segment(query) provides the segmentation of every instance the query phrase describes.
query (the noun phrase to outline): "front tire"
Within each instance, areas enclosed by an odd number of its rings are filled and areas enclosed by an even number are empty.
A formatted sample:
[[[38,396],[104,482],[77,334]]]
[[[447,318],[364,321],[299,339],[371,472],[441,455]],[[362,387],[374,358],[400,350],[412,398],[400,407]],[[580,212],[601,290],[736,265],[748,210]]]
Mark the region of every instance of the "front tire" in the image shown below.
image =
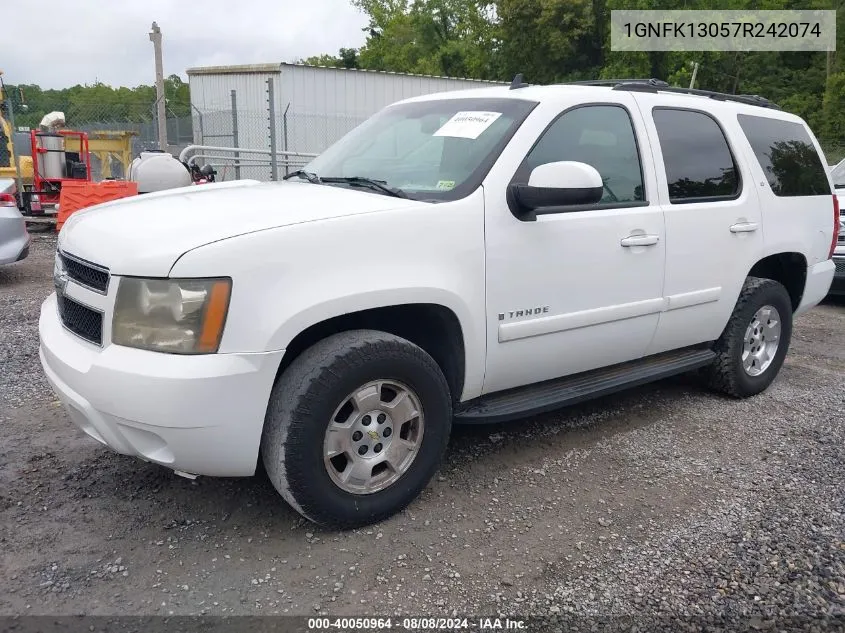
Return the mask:
[[[715,390],[734,397],[743,398],[755,395],[765,390],[775,379],[783,363],[791,340],[793,311],[790,297],[783,285],[771,279],[748,277],[743,287],[733,313],[723,333],[714,348],[718,356],[708,371],[709,385]]]
[[[292,362],[274,386],[265,420],[261,451],[268,477],[285,500],[302,515],[323,527],[345,529],[372,524],[395,514],[416,498],[434,475],[445,452],[451,427],[452,403],[447,382],[436,362],[423,350],[407,340],[379,331],[358,330],[335,334],[315,344]]]

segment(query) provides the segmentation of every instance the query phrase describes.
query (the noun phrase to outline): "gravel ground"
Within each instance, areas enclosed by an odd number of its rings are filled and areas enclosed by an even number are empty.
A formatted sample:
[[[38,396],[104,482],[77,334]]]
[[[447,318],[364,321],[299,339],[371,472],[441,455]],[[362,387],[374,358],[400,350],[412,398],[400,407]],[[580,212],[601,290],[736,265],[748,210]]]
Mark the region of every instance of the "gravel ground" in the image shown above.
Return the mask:
[[[109,452],[75,430],[43,381],[37,355],[37,318],[41,301],[50,292],[53,239],[37,236],[30,258],[0,271],[0,565],[0,614],[230,614],[435,615],[468,614],[767,618],[845,616],[845,302],[827,302],[798,320],[789,359],[771,390],[755,398],[737,402],[705,392],[689,378],[679,378],[516,424],[456,428],[442,473],[405,512],[375,527],[342,533],[322,531],[301,520],[274,492],[265,478],[184,480],[164,469]]]

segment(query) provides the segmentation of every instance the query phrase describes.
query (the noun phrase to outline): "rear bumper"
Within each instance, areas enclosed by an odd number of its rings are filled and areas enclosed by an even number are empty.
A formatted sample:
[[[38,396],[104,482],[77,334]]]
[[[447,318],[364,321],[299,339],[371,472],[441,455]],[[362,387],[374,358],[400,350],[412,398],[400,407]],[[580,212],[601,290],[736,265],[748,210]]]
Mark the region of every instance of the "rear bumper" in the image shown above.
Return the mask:
[[[182,356],[144,351],[113,345],[102,348],[88,343],[63,328],[57,313],[55,295],[51,295],[43,305],[39,324],[41,361],[46,377],[74,423],[92,438],[118,452],[192,474],[216,476],[252,476],[256,467],[261,434],[269,396],[283,352]]]
[[[829,291],[834,277],[835,267],[833,260],[829,259],[825,261],[808,267],[804,292],[799,308],[795,311],[795,315],[801,314],[814,307],[823,300]]]
[[[20,261],[24,259],[28,256],[31,237],[25,228],[25,225],[21,219],[20,223],[20,227],[17,227],[17,221],[13,227],[11,223],[6,223],[3,218],[0,218],[0,265],[8,264]]]
[[[19,255],[16,261],[21,261],[27,257],[28,257],[31,243],[31,240],[28,240],[27,244],[23,249]]]

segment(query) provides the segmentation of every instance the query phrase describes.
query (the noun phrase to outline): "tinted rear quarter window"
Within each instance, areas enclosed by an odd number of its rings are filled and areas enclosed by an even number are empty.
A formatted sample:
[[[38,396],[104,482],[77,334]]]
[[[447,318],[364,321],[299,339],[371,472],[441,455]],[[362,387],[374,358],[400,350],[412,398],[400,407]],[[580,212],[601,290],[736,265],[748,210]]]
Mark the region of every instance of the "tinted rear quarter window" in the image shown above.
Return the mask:
[[[738,120],[775,195],[783,197],[823,195],[832,194],[823,163],[805,127],[795,122],[743,114],[738,114]]]
[[[737,167],[721,127],[713,118],[703,112],[666,108],[655,108],[652,113],[662,151],[667,179],[670,203],[685,203],[715,201],[735,198],[740,191]]]

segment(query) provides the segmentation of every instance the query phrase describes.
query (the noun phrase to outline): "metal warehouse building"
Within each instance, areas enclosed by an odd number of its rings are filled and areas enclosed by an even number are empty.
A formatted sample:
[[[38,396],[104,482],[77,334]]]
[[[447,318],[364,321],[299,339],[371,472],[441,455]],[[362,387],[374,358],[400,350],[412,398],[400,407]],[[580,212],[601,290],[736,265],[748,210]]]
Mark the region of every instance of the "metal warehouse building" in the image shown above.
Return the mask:
[[[378,110],[398,100],[430,93],[467,89],[496,83],[476,80],[321,67],[287,63],[193,68],[187,70],[194,121],[194,142],[200,144],[268,150],[273,143],[277,150],[306,153],[319,153]],[[267,165],[241,166],[240,177],[268,179],[270,175]]]

